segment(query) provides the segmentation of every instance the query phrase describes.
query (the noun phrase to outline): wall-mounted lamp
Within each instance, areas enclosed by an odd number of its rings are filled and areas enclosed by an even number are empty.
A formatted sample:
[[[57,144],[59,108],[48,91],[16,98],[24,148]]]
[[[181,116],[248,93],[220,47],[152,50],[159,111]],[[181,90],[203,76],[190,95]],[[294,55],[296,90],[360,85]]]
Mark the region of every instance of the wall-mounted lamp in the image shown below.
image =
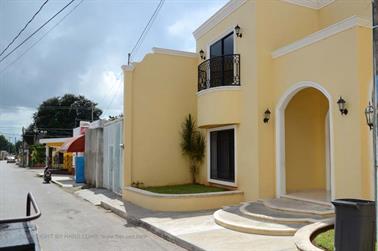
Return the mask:
[[[235,31],[236,36],[240,38],[242,37],[241,29],[239,25],[236,25],[234,29]]]
[[[346,102],[340,95],[339,101],[338,99],[337,103],[339,107],[339,111],[340,111],[342,115],[346,115],[348,114],[348,110],[346,108]]]
[[[269,123],[267,122],[271,119],[270,118],[271,113],[269,109],[267,109],[264,113],[264,117],[263,122],[265,123]]]
[[[203,61],[204,60],[206,59],[205,53],[202,49],[199,51],[200,57]]]
[[[368,126],[369,126],[370,130],[372,130],[374,125],[373,120],[374,122],[374,108],[369,101],[369,105],[366,107],[365,112],[366,121]]]

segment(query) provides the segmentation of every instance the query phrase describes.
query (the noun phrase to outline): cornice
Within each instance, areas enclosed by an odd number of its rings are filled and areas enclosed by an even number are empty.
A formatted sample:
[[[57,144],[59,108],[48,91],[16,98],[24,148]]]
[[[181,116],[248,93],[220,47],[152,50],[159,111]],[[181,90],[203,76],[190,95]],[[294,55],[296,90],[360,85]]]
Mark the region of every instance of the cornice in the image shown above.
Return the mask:
[[[219,10],[200,26],[193,32],[193,37],[194,35],[195,39],[199,39],[201,37],[219,23],[232,13],[235,11],[244,4],[248,0],[231,0]]]
[[[191,52],[176,50],[163,48],[153,47],[152,50],[153,53],[158,54],[165,54],[170,55],[181,56],[197,58],[198,56],[198,54]]]

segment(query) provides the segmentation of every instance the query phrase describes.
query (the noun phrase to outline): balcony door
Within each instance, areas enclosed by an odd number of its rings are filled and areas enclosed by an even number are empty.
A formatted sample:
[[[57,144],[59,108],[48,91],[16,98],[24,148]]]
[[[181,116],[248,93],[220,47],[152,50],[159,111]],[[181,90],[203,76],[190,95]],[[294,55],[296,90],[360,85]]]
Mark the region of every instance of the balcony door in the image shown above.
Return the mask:
[[[210,83],[211,87],[232,85],[234,81],[234,64],[233,60],[234,48],[234,36],[233,32],[226,36],[216,42],[210,46]]]

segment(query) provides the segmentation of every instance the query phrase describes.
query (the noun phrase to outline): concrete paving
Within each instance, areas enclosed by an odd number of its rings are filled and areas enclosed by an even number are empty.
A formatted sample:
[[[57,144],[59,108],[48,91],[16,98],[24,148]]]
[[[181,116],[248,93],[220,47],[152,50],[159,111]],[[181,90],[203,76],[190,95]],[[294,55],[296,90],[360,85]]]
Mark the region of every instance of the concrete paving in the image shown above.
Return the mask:
[[[66,188],[61,188],[54,184],[42,184],[42,179],[36,175],[39,171],[20,168],[13,164],[7,164],[4,162],[0,162],[0,218],[7,218],[21,216],[25,216],[25,205],[27,192],[32,192],[41,210],[42,214],[41,218],[33,221],[37,226],[42,250],[47,251],[84,251],[88,250],[93,251],[120,251],[127,250],[144,251],[167,250],[183,250],[182,248],[157,236],[142,228],[138,227],[100,207],[96,207],[91,204],[68,192]]]
[[[196,212],[156,212],[145,209],[128,202],[123,202],[119,196],[115,195],[104,189],[88,189],[75,192],[75,194],[84,198],[85,200],[92,201],[94,205],[98,204],[98,200],[102,200],[101,205],[124,217],[132,217],[141,221],[145,227],[161,235],[168,235],[168,238],[175,238],[179,240],[178,243],[196,251],[195,246],[200,250],[225,251],[234,251],[290,251],[297,250],[292,236],[271,236],[242,233],[230,230],[216,224],[214,220],[213,214],[216,210],[211,210]]]

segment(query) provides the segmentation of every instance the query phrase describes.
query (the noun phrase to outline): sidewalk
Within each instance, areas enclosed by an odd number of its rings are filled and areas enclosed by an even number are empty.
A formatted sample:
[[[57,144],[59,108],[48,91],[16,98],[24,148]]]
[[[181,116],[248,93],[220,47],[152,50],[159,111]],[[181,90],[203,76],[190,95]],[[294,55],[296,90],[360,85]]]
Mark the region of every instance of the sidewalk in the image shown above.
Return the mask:
[[[72,175],[58,174],[53,174],[51,178],[51,182],[63,188],[76,188],[78,189],[82,188],[85,184],[86,183],[76,183],[73,176]],[[36,175],[43,178],[43,172],[38,172]]]
[[[293,237],[268,236],[242,233],[226,229],[218,225],[214,221],[213,216],[214,210],[195,212],[155,212],[137,206],[131,203],[122,201],[121,197],[105,189],[83,189],[75,192],[75,194],[93,204],[107,209],[124,218],[131,223],[141,226],[154,233],[189,250],[236,251],[292,251],[297,250],[295,246]]]

